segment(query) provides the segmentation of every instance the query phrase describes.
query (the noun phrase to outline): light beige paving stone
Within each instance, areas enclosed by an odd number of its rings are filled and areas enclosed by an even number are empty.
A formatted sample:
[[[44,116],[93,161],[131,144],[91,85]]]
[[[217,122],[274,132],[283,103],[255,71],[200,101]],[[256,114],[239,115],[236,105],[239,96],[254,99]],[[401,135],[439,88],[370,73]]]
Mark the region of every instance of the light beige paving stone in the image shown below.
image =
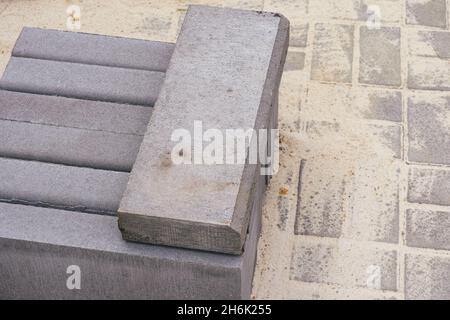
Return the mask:
[[[349,167],[347,159],[341,160],[331,159],[318,161],[312,160],[306,160],[301,174],[300,197],[297,209],[297,217],[295,227],[295,234],[320,236],[324,237],[347,238],[395,243],[398,241],[398,186],[399,182],[398,169],[395,165],[388,166],[381,168],[367,163],[363,165],[359,160],[359,166]],[[329,162],[328,166],[323,164]],[[325,168],[332,168],[330,171]]]
[[[275,12],[280,13],[286,16],[290,20],[294,20],[298,18],[305,18],[308,12],[308,0],[264,0],[264,11]],[[309,2],[314,2],[314,0],[310,0]]]
[[[407,254],[405,258],[405,299],[412,299],[427,300],[429,299],[450,300],[450,258],[448,257],[428,255],[412,254]]]
[[[311,0],[309,7],[310,16],[319,19],[359,20],[362,21],[367,21],[369,16],[370,16],[376,13],[372,9],[376,8],[377,20],[389,22],[398,22],[401,17],[401,1],[397,0],[319,0],[321,1]]]
[[[353,26],[344,25],[324,24],[319,23],[315,25],[315,37],[313,49],[311,75],[311,79],[320,81],[343,82],[350,83],[352,79],[353,42],[353,38],[354,30]]]
[[[290,32],[290,46],[299,47],[306,47],[307,43],[308,37],[309,24],[301,24],[297,25],[293,24],[295,25],[291,25]]]
[[[345,243],[341,242],[337,244],[321,243],[300,243],[300,240],[295,246],[293,250],[290,271],[290,278],[293,280],[299,280],[305,282],[336,284],[353,287],[359,287],[395,291],[397,288],[397,252],[394,250],[389,250],[372,247],[354,245],[353,243]]]
[[[421,162],[426,163],[450,165],[450,94],[434,93],[416,93],[411,95],[408,99],[408,110],[407,114],[408,120],[408,140],[409,138],[408,160],[412,162]]]
[[[298,70],[302,70],[304,68],[305,58],[305,53],[303,52],[289,51],[287,55],[285,64],[284,68],[284,72],[294,71]]]
[[[448,61],[436,58],[421,58],[417,57],[409,60],[408,67],[408,88],[412,89],[435,90],[441,90],[446,91],[450,90],[450,65]]]
[[[360,27],[360,63],[359,80],[361,83],[391,86],[401,86],[401,68],[400,45],[400,29],[395,27],[383,27],[379,29],[370,29],[366,27]]]
[[[315,283],[303,282],[295,280],[290,280],[287,284],[283,293],[282,299],[305,300],[396,300],[401,299],[401,295],[399,292],[356,287],[349,288],[334,284]]]
[[[435,31],[421,30],[409,29],[408,32],[408,49],[409,55],[413,56],[434,57],[445,59],[450,59],[450,32],[446,31]]]
[[[408,201],[414,203],[421,203],[441,205],[446,206],[450,206],[450,170],[440,169],[439,168],[433,169],[417,167],[410,167],[408,181]]]
[[[446,0],[406,0],[406,23],[409,24],[423,25],[427,26],[445,28],[447,24],[446,19],[447,14],[446,11]]]
[[[302,108],[302,115],[308,118],[320,118],[325,120],[350,119],[361,119],[384,120],[398,122],[402,122],[402,95],[400,91],[363,87],[352,87],[347,85],[333,84],[327,84],[315,82],[310,82],[308,85],[306,105]]]
[[[406,243],[408,246],[417,247],[437,249],[450,250],[450,212],[412,209],[407,211],[406,220]]]

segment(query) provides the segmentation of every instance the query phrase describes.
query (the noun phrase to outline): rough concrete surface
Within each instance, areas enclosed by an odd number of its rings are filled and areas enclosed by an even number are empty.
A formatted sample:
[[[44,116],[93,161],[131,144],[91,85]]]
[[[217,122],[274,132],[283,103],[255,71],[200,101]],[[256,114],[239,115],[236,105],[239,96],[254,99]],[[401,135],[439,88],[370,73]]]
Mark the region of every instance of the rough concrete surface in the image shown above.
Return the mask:
[[[188,3],[206,4],[245,9],[276,11],[285,15],[291,22],[291,48],[298,62],[304,53],[304,67],[292,67],[284,73],[280,88],[279,107],[279,126],[281,130],[281,169],[271,180],[266,196],[253,291],[255,298],[329,299],[450,299],[450,253],[445,247],[449,231],[446,213],[450,211],[448,188],[448,159],[446,140],[449,122],[446,96],[450,81],[447,60],[450,55],[450,34],[445,0],[232,0],[216,1],[200,0],[136,1],[131,5],[119,0],[112,0],[107,7],[95,1],[70,1],[81,6],[81,31],[127,37],[174,42]],[[401,85],[391,86],[374,83],[359,83],[361,52],[361,27],[366,28],[368,5],[377,5],[380,10],[382,28],[399,28]],[[5,67],[17,38],[24,25],[65,30],[68,2],[52,0],[6,1],[0,3],[0,67]],[[350,62],[342,52],[350,52],[348,33],[340,34],[340,38],[330,39],[328,43],[336,45],[335,63],[326,62],[330,69],[320,66],[321,76],[337,80],[311,81],[312,60],[315,53],[320,57],[327,53],[316,52],[316,26],[319,22],[331,29],[344,25],[353,29],[353,57]],[[308,209],[315,222],[309,224],[318,235],[305,234],[296,226],[309,225],[303,218],[311,215],[296,203],[308,203],[314,205]],[[408,187],[409,169],[427,172],[421,176]],[[320,176],[308,181],[309,169],[320,168]],[[336,69],[347,72],[345,84],[339,81]],[[310,268],[321,254],[320,262],[327,268]],[[349,66],[344,63],[351,63],[352,81],[347,83]],[[380,69],[393,61],[379,61]],[[412,188],[414,198],[408,199],[408,188]],[[380,287],[376,279],[376,274],[381,274]],[[352,273],[341,266],[353,266]],[[440,137],[440,143],[433,141],[434,137]],[[335,230],[326,236],[326,230]],[[397,77],[389,81],[398,83]],[[298,261],[302,254],[306,260]],[[312,197],[318,200],[315,207]]]
[[[249,219],[248,207],[256,178],[260,173],[255,163],[230,163],[221,158],[222,163],[210,165],[204,162],[202,150],[199,160],[196,144],[201,143],[206,153],[206,144],[195,136],[209,129],[220,130],[224,138],[228,129],[258,130],[268,128],[273,97],[277,90],[287,48],[289,24],[285,18],[276,14],[237,10],[228,10],[199,6],[191,6],[187,13],[157,102],[151,118],[119,209],[119,226],[126,240],[236,254],[241,254]],[[172,138],[176,129],[188,130],[193,133],[188,146],[180,150],[183,157],[192,163],[178,165],[174,164],[171,154],[177,143]],[[233,156],[247,158],[250,148],[233,152]],[[201,132],[195,134],[194,122],[201,120]]]

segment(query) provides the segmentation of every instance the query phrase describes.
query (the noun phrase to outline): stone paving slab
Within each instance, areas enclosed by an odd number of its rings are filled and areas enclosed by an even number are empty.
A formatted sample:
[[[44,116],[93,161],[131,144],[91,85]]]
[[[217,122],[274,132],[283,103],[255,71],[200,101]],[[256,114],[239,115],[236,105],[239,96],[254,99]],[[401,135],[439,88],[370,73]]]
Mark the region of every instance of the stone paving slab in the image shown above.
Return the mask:
[[[446,31],[413,30],[409,30],[408,35],[408,45],[409,55],[414,56],[435,57],[443,59],[450,59],[450,32]]]
[[[164,72],[167,68],[175,45],[170,43],[132,39],[74,32],[68,32],[25,27],[22,31],[18,39],[12,52],[12,56],[19,57],[51,60],[104,66],[130,68],[153,71],[160,71]]]
[[[111,214],[116,212],[128,179],[128,173],[98,170],[45,163],[12,159],[0,158],[0,198],[2,202],[20,203],[29,205],[53,207],[70,210]]]
[[[436,58],[420,58],[409,59],[408,68],[408,88],[412,89],[450,91],[450,66],[448,61]]]
[[[428,299],[446,300],[450,300],[450,258],[446,256],[439,256],[415,254],[407,254],[405,258],[405,298],[408,299],[430,300]]]
[[[118,68],[63,62],[25,58],[12,57],[0,81],[0,89],[40,94],[55,95],[90,100],[142,105],[153,105],[157,98],[164,76],[163,72]],[[36,77],[37,73],[41,76]]]
[[[142,136],[99,131],[52,126],[11,121],[0,120],[0,135],[3,139],[0,145],[0,155],[6,157],[47,162],[68,165],[101,169],[130,172],[135,161],[142,140]]]
[[[409,168],[408,185],[408,201],[415,203],[421,203],[441,205],[446,206],[450,206],[450,170],[413,167]]]
[[[372,88],[365,88],[362,90],[345,85],[310,82],[308,88],[306,95],[306,102],[302,110],[302,115],[307,118],[320,118],[324,120],[353,119],[383,120],[397,122],[402,122],[402,92],[395,90],[391,90]]]
[[[363,247],[359,248],[350,245],[347,247],[343,243],[339,249],[336,245],[330,244],[295,244],[292,257],[290,271],[290,279],[306,282],[337,284],[353,287],[368,287],[367,276],[369,270],[376,268],[380,270],[381,280],[379,286],[371,289],[397,291],[396,268],[397,270],[397,251]]]
[[[450,250],[450,212],[426,210],[412,209],[407,211],[406,216],[406,243],[408,246],[437,249],[446,250]]]
[[[429,26],[433,27],[446,28],[447,24],[447,17],[446,0],[406,0],[406,23],[411,24]]]
[[[363,83],[390,86],[401,86],[401,67],[400,44],[400,28],[394,27],[384,27],[377,29],[371,29],[367,27],[360,27],[360,62],[359,81]]]
[[[409,141],[408,160],[412,162],[416,162],[436,164],[450,165],[450,95],[444,94],[417,93],[412,95],[408,99],[408,137]]]
[[[252,199],[255,177],[260,175],[256,164],[218,164],[211,166],[186,164],[174,165],[170,154],[175,144],[170,142],[173,131],[180,128],[193,132],[194,121],[201,119],[203,130],[213,128],[224,133],[226,129],[241,128],[245,130],[267,128],[272,111],[270,109],[279,84],[288,44],[289,24],[285,18],[276,14],[192,6],[188,9],[166,77],[161,93],[152,116],[119,210],[119,226],[125,239],[134,241],[214,251],[241,255],[249,218],[248,206]],[[191,152],[185,151],[182,156],[191,157]],[[250,50],[242,50],[243,45]]]
[[[372,15],[372,8],[376,6],[381,14],[379,18],[381,21],[392,22],[398,22],[401,18],[401,1],[393,0],[323,0],[317,1],[311,0],[309,3],[309,12],[312,17],[319,19],[327,19],[365,21]]]
[[[346,238],[394,243],[398,241],[399,197],[398,182],[399,184],[398,166],[386,164],[383,168],[366,163],[365,167],[349,168],[347,160],[323,159],[319,162],[314,158],[305,161],[300,173],[299,198],[294,229],[295,234],[337,238]],[[329,166],[333,170],[326,170]]]
[[[62,127],[66,127],[135,135],[144,135],[152,110],[150,107],[112,103],[97,101],[84,100],[61,97],[24,93],[0,90],[0,119]]]
[[[346,25],[322,24],[315,24],[315,37],[313,49],[311,72],[311,79],[315,80],[324,81],[351,83],[352,79],[353,42],[354,27]]]

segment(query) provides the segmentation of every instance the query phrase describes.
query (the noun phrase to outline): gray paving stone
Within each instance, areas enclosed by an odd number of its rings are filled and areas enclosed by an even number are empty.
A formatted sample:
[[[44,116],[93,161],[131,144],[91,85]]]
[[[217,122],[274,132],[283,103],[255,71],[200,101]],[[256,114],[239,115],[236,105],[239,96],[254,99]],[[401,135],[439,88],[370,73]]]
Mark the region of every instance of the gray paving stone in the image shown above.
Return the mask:
[[[409,48],[409,55],[414,56],[437,57],[443,59],[450,59],[450,32],[440,31],[416,30],[409,30],[408,44]]]
[[[298,25],[291,25],[290,32],[290,46],[299,47],[306,47],[307,43],[308,37],[309,24],[300,24]]]
[[[305,61],[305,53],[303,52],[299,52],[289,51],[287,55],[286,62],[284,66],[284,71],[294,71],[303,70]]]
[[[315,24],[315,36],[313,49],[311,75],[311,79],[315,80],[324,81],[351,83],[352,79],[353,42],[354,30],[353,26],[344,25],[322,24]]]
[[[400,28],[394,27],[384,27],[377,29],[370,29],[364,26],[360,28],[360,64],[359,81],[362,83],[392,86],[401,86],[401,69],[400,46]]]
[[[313,158],[305,161],[301,169],[300,176],[296,217],[294,233],[298,235],[308,235],[322,237],[345,238],[393,243],[398,243],[399,215],[398,203],[399,199],[399,178],[398,169],[394,166],[387,166],[372,167],[368,164],[362,165],[357,168],[349,167],[346,159],[341,160],[332,158],[328,159],[321,157],[320,162]],[[334,168],[326,171],[324,167]]]
[[[294,247],[291,261],[290,274],[290,278],[297,281],[342,285],[348,287],[366,287],[371,286],[370,277],[370,271],[375,269],[379,270],[380,282],[379,287],[370,287],[372,289],[397,291],[397,254],[395,250],[387,250],[362,246],[358,247],[351,244],[347,245],[343,243],[338,246],[334,244],[322,244],[298,244]]]
[[[261,220],[261,204],[255,204],[243,255],[236,256],[125,242],[121,237],[116,217],[12,204],[0,203],[0,298],[5,299],[202,299],[250,299],[257,244]],[[68,278],[67,269],[71,265],[80,266],[81,276],[81,290],[67,290],[66,283]]]
[[[413,59],[409,59],[408,68],[408,88],[412,89],[435,90],[439,90],[446,91],[450,90],[450,65],[447,60],[435,58],[421,58],[417,57]]]
[[[407,210],[406,221],[406,242],[408,246],[417,247],[437,249],[450,250],[450,212],[423,210],[412,210]]]
[[[302,114],[314,119],[320,118],[325,120],[342,119],[367,119],[382,120],[398,122],[402,122],[402,95],[401,91],[377,88],[359,87],[351,87],[347,85],[312,82],[308,84],[307,100],[304,106],[302,106]],[[325,96],[324,92],[328,93]]]
[[[0,201],[5,202],[21,203],[29,205],[53,207],[71,210],[111,214],[116,212],[128,179],[129,173],[98,170],[37,162],[12,159],[0,158]]]
[[[167,43],[155,41],[149,41],[74,32],[70,32],[24,27],[18,39],[12,52],[12,56],[30,58],[70,62],[117,67],[131,68],[154,71],[166,71],[169,61],[175,45],[171,43]]]
[[[153,105],[158,96],[159,90],[164,78],[164,73],[152,71],[106,67],[64,62],[12,57],[0,82],[0,89],[40,94],[54,95],[93,100],[142,105]]]
[[[405,299],[434,300],[450,300],[450,258],[439,256],[429,256],[414,254],[406,254],[405,259]]]
[[[105,102],[75,99],[53,96],[33,94],[0,90],[0,119],[48,125],[101,131],[137,135],[144,135],[149,120],[153,108],[134,105],[118,104]]]
[[[379,89],[366,89],[361,91],[361,93],[356,95],[354,103],[354,108],[359,110],[363,117],[369,119],[374,119],[398,122],[402,122],[402,95],[400,91],[396,91]]]
[[[191,132],[195,120],[202,120],[203,131],[212,128],[223,130],[233,128],[267,128],[271,112],[270,108],[277,93],[288,45],[289,25],[288,20],[277,14],[194,6],[188,9],[161,93],[152,116],[119,210],[119,225],[124,238],[129,240],[237,254],[241,254],[249,218],[248,208],[255,179],[259,174],[256,165],[205,165],[173,165],[170,155],[175,143],[170,141],[174,129],[185,128]],[[241,50],[244,45],[249,50]]]
[[[450,123],[448,119],[450,119],[450,95],[438,94],[436,95],[416,93],[408,98],[408,137],[409,141],[408,160],[414,162],[420,162],[450,165]]]
[[[409,24],[423,25],[427,26],[445,28],[447,24],[446,18],[447,14],[446,7],[446,0],[406,0],[406,23]]]
[[[130,172],[136,158],[143,136],[98,131],[94,130],[78,129],[44,125],[4,120],[0,120],[0,135],[2,139],[0,146],[0,156],[28,160],[32,160],[92,168]]]
[[[309,11],[310,17],[321,19],[333,19],[344,20],[361,21],[368,22],[369,18],[376,17],[381,22],[399,22],[402,15],[402,11],[403,7],[401,1],[395,0],[323,0],[317,1],[311,0],[309,3]],[[379,12],[379,17],[374,15]],[[373,7],[378,8],[374,11]]]
[[[408,202],[419,203],[434,204],[439,205],[450,206],[450,171],[442,169],[428,169],[417,167],[411,167],[409,171],[408,186]]]

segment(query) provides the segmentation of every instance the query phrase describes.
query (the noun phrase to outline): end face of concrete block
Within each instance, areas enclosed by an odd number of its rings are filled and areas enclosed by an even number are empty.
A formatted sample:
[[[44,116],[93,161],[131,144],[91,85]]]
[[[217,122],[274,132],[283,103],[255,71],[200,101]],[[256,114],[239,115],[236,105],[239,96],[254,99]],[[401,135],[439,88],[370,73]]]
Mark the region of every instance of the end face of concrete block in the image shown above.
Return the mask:
[[[169,66],[164,83],[148,127],[119,209],[119,226],[125,239],[134,241],[235,254],[241,254],[247,230],[256,181],[260,173],[256,164],[174,164],[171,154],[176,144],[171,138],[175,130],[184,129],[193,134],[194,122],[201,121],[203,132],[212,128],[224,133],[226,129],[259,129],[268,127],[273,113],[270,107],[275,99],[288,46],[289,22],[278,14],[196,6],[191,6],[188,11]],[[192,155],[192,148],[184,150],[183,155]],[[205,147],[205,141],[199,142]],[[246,147],[246,157],[249,151]]]

